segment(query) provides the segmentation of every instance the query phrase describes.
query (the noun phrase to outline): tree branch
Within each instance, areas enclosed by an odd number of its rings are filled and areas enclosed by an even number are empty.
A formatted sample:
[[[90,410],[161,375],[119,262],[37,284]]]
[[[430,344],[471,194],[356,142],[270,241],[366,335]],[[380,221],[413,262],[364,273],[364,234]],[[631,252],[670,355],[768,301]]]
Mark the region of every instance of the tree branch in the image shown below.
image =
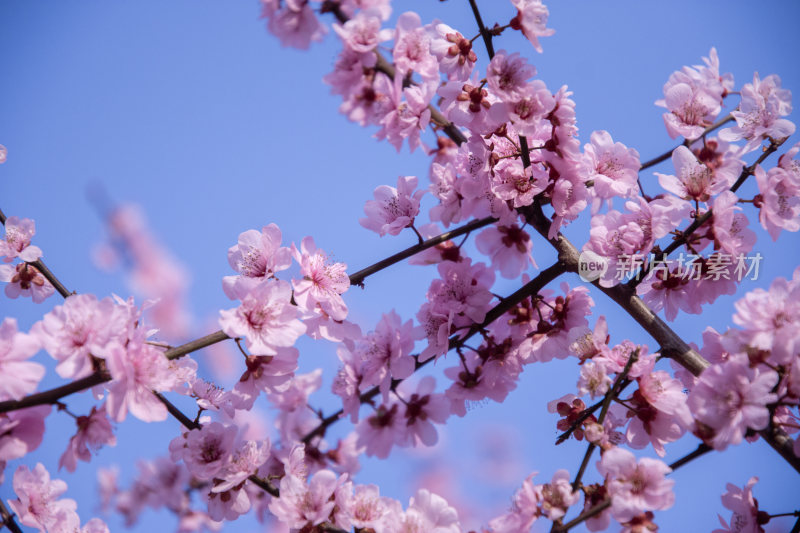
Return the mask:
[[[641,165],[639,171],[641,171],[664,161],[670,157],[676,148],[683,146],[689,147],[692,144],[718,128],[735,119],[729,114],[704,130],[704,131],[699,137],[690,140],[686,139],[674,148],[648,161]]]
[[[2,518],[2,523],[1,525],[6,527],[13,533],[23,533],[20,527],[14,519],[14,515],[8,510],[2,500],[0,498],[0,518]]]

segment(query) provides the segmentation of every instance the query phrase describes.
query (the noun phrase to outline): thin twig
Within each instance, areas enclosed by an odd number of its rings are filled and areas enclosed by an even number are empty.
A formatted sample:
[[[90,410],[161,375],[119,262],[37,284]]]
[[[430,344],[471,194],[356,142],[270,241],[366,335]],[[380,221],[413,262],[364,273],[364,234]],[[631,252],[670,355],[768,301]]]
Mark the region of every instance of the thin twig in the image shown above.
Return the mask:
[[[23,533],[21,528],[16,522],[13,515],[6,507],[1,498],[0,500],[0,518],[2,518],[2,525],[6,527],[13,533]]]
[[[735,119],[729,114],[715,123],[705,129],[701,135],[694,139],[686,139],[674,148],[646,162],[641,165],[639,171],[641,171],[664,161],[670,157],[676,148],[683,146],[689,147],[689,146],[709,133],[715,130],[725,124]]]

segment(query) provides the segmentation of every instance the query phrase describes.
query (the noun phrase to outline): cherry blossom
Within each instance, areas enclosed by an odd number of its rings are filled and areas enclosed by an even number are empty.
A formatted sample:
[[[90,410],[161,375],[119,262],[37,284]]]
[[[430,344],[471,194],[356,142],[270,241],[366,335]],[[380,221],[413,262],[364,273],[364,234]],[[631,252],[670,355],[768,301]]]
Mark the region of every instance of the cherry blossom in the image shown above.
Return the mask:
[[[333,320],[342,321],[347,315],[347,307],[340,295],[349,288],[350,283],[346,273],[346,265],[342,263],[331,263],[327,255],[321,250],[317,248],[312,237],[307,237],[302,240],[300,251],[293,243],[292,248],[294,258],[301,266],[302,279],[293,279],[294,297],[300,307],[307,311],[316,312],[318,308]]]
[[[359,220],[361,226],[376,232],[381,236],[388,234],[397,236],[404,228],[413,226],[414,220],[419,213],[420,201],[425,192],[424,190],[415,191],[418,181],[415,176],[400,176],[396,188],[385,185],[377,187],[374,192],[374,200],[369,200],[363,209],[367,217]]]
[[[439,80],[439,67],[438,62],[431,52],[431,39],[426,30],[421,25],[421,20],[419,15],[413,12],[405,12],[398,17],[394,39],[395,43],[392,53],[396,69],[401,73],[406,74],[412,71],[420,74],[424,80]]]
[[[34,303],[41,303],[55,292],[53,285],[33,266],[27,263],[19,263],[15,267],[10,265],[0,265],[0,280],[9,284],[5,286],[4,292],[6,296],[12,299],[16,299],[20,296],[27,297],[31,297]]]
[[[223,331],[231,337],[245,337],[248,350],[255,355],[277,355],[277,348],[289,348],[306,331],[306,327],[298,318],[299,312],[296,306],[291,305],[291,288],[288,282],[277,280],[258,284],[246,293],[243,288],[234,294],[243,302],[238,308],[220,311],[219,323]]]
[[[332,27],[340,37],[346,47],[358,53],[370,53],[381,42],[390,39],[392,34],[391,30],[385,29],[381,30],[381,19],[375,13],[368,11],[360,11],[355,17],[349,20],[342,25],[336,24]]]
[[[308,482],[291,475],[284,476],[280,483],[280,498],[273,499],[269,506],[269,510],[280,520],[290,528],[299,529],[307,525],[318,525],[327,520],[333,511],[336,503],[331,497],[336,489],[343,481],[342,477],[338,477],[332,472],[325,469],[314,474]]]
[[[777,395],[770,391],[779,379],[775,371],[758,368],[751,368],[747,356],[743,354],[732,354],[725,363],[710,366],[703,373],[689,395],[688,403],[696,422],[697,427],[696,432],[708,443],[716,449],[723,450],[730,444],[739,444],[749,428],[756,430],[764,429],[769,421],[769,412],[766,405],[777,400]]]
[[[17,498],[8,502],[11,509],[15,512],[20,523],[27,526],[38,528],[40,532],[46,531],[54,533],[71,533],[80,528],[80,518],[76,512],[77,504],[73,499],[58,499],[67,490],[67,484],[61,480],[51,480],[49,473],[41,463],[37,463],[32,471],[25,465],[20,465],[14,473],[13,482],[13,488]]]
[[[116,440],[105,410],[105,405],[101,405],[100,408],[93,407],[89,415],[77,417],[76,421],[79,431],[71,437],[66,449],[59,461],[59,468],[64,467],[71,472],[75,471],[78,459],[87,462],[91,461],[91,451],[95,451],[104,445],[115,446]]]
[[[17,320],[9,317],[4,319],[0,325],[0,400],[14,399],[18,400],[36,390],[38,384],[41,380],[45,373],[45,368],[40,364],[27,360],[39,351],[41,345],[36,337],[17,331]]]
[[[603,453],[601,460],[597,464],[598,471],[606,478],[608,493],[612,500],[611,515],[620,522],[628,522],[638,515],[649,510],[665,510],[673,505],[675,497],[672,488],[675,480],[666,480],[664,476],[672,470],[661,461],[647,457],[637,460],[632,453],[619,447],[615,447]]]
[[[615,196],[626,197],[634,196],[637,192],[637,186],[638,172],[640,165],[638,152],[632,148],[628,148],[620,142],[614,143],[609,132],[600,130],[593,132],[590,137],[591,143],[585,145],[581,166],[581,173],[584,180],[593,182],[592,191],[597,198],[604,199],[609,199]]]
[[[768,138],[779,140],[783,139],[793,134],[796,126],[790,121],[781,117],[786,116],[792,111],[791,100],[791,91],[781,88],[781,79],[776,75],[770,75],[761,80],[757,72],[753,76],[753,83],[744,85],[741,90],[742,98],[738,108],[730,114],[736,119],[737,125],[720,131],[719,135],[721,139],[731,142],[742,139],[748,140],[745,150],[750,151],[759,145],[763,139]]]
[[[554,34],[555,30],[546,27],[549,12],[546,6],[539,0],[512,0],[512,4],[518,9],[518,13],[511,21],[512,28],[521,31],[539,53],[544,52],[538,41],[538,37],[547,37]]]
[[[50,414],[51,408],[48,404],[0,414],[0,466],[4,466],[4,462],[19,458],[38,448],[42,441],[45,429],[44,419]]]
[[[228,251],[228,261],[232,268],[245,277],[254,278],[264,280],[271,278],[278,272],[291,267],[291,249],[281,246],[282,235],[278,226],[273,223],[263,227],[261,231],[249,230],[240,234],[236,245],[231,247]]]
[[[492,257],[492,267],[498,270],[501,276],[507,279],[515,279],[531,265],[536,266],[532,253],[532,245],[530,237],[526,231],[514,223],[504,225],[498,224],[481,232],[476,239],[476,246],[480,252]]]
[[[718,515],[720,523],[723,528],[715,530],[711,533],[763,533],[764,529],[760,526],[765,523],[763,512],[759,511],[758,505],[752,493],[752,489],[758,481],[758,477],[751,477],[745,486],[740,488],[730,483],[726,485],[726,493],[721,498],[724,507],[734,512],[728,524],[722,517]]]
[[[279,39],[282,45],[302,49],[308,49],[312,41],[321,41],[327,31],[325,27],[320,23],[309,4],[309,0],[288,0],[284,3],[278,0],[261,0],[262,8],[262,18],[268,18],[267,29]]]
[[[431,38],[431,51],[439,62],[439,70],[446,75],[450,80],[461,81],[467,80],[472,72],[477,56],[473,50],[471,41],[446,24],[439,23],[429,27],[429,34]]]
[[[35,222],[27,218],[20,219],[15,216],[10,216],[5,222],[5,238],[0,241],[0,256],[3,256],[3,262],[10,262],[17,257],[22,261],[29,262],[33,262],[39,259],[42,255],[42,250],[35,246],[31,245],[31,240],[35,232]]]
[[[781,230],[795,232],[800,230],[800,178],[791,174],[779,166],[771,169],[767,172],[759,164],[754,171],[760,194],[758,195],[759,219],[761,224],[768,232],[773,241],[777,240]]]

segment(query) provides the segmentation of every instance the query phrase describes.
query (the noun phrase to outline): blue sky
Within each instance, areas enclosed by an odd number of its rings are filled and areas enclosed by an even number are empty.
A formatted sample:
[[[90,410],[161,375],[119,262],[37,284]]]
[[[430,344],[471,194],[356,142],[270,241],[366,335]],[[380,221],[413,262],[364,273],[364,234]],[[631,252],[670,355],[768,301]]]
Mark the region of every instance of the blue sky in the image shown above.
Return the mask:
[[[340,46],[332,35],[308,52],[284,49],[266,31],[256,2],[57,2],[0,2],[0,49],[5,50],[0,89],[0,142],[8,148],[8,162],[0,168],[0,206],[6,214],[34,218],[45,261],[70,289],[99,295],[130,294],[123,277],[103,274],[93,266],[88,252],[105,235],[100,218],[86,196],[90,186],[100,184],[114,201],[140,204],[159,239],[191,272],[190,301],[198,335],[212,331],[217,309],[229,307],[219,282],[229,271],[225,254],[240,232],[275,222],[282,228],[285,242],[299,242],[306,234],[354,271],[415,242],[413,234],[381,238],[357,225],[364,205],[378,184],[395,184],[398,175],[427,176],[428,159],[420,152],[400,154],[342,116],[321,77],[330,70]],[[792,1],[677,2],[587,1],[549,4],[555,36],[541,40],[546,53],[539,55],[517,35],[502,35],[494,46],[526,54],[552,92],[565,83],[574,93],[582,143],[594,130],[607,129],[615,139],[637,149],[645,161],[673,146],[662,125],[661,109],[653,105],[672,70],[697,63],[716,45],[724,72],[733,72],[738,88],[754,75],[780,74],[784,87],[800,91],[800,65],[792,51],[800,50],[800,4]],[[456,449],[394,454],[387,462],[366,461],[359,482],[381,482],[385,492],[405,502],[412,494],[420,471],[451,465],[463,498],[483,506],[491,516],[502,511],[515,487],[534,470],[546,481],[558,467],[576,471],[584,447],[569,443],[554,449],[555,419],[544,410],[546,402],[572,390],[578,374],[573,363],[528,366],[519,387],[504,405],[484,405],[448,425],[442,440]],[[717,511],[727,516],[718,499],[728,481],[742,486],[752,474],[761,476],[755,492],[764,509],[774,512],[792,511],[800,480],[765,444],[757,443],[710,455],[675,475],[677,500],[673,510],[656,515],[663,531],[713,529]],[[91,465],[82,465],[76,474],[56,473],[57,461],[74,423],[65,415],[53,413],[43,447],[23,461],[29,465],[42,460],[54,475],[65,479],[84,519],[93,516],[94,465],[122,464],[123,481],[132,477],[134,458],[161,455],[179,429],[173,420],[146,427],[132,419],[119,426],[117,449],[103,449]],[[434,272],[402,265],[369,279],[365,290],[353,289],[346,295],[353,319],[370,330],[382,313],[394,307],[405,320],[415,315]],[[490,462],[480,436],[499,433],[518,445],[519,472],[495,487],[478,477],[476,462]],[[744,288],[763,286],[776,276],[789,277],[800,261],[796,235],[783,235],[775,245],[759,228],[763,279]],[[437,17],[471,37],[476,31],[466,0],[395,2],[394,18],[404,10],[417,10],[425,23]],[[702,316],[679,317],[674,326],[688,340],[698,342],[706,324],[722,329],[729,323],[735,297],[726,297]],[[330,412],[336,407],[327,392],[336,363],[332,344],[304,345],[301,369],[325,368],[327,378],[315,402]],[[602,295],[594,294],[598,313],[608,315],[613,340],[650,341]],[[2,315],[19,317],[20,328],[28,328],[57,301],[55,297],[39,307],[26,300],[0,300]],[[509,1],[481,1],[486,24],[505,23],[514,15]],[[135,530],[171,529],[171,518],[150,513]],[[554,257],[546,243],[534,238],[534,253],[541,267]],[[690,438],[667,449],[671,461],[696,446]],[[577,245],[583,244],[585,222],[566,231]],[[69,402],[78,412],[89,407],[87,394]],[[646,191],[657,191],[654,176],[642,175]],[[500,283],[497,292],[512,292],[513,285]],[[655,169],[669,173],[669,164]]]

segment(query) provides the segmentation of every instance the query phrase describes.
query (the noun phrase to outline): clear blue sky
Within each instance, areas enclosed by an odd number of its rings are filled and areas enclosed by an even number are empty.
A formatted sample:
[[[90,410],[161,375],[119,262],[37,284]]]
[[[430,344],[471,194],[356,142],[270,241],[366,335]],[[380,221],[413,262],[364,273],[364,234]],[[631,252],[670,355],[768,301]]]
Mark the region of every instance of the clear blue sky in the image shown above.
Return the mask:
[[[192,272],[191,302],[198,335],[212,331],[217,309],[230,306],[220,287],[221,277],[230,273],[225,254],[240,232],[276,222],[289,243],[308,235],[354,271],[415,242],[412,234],[381,238],[357,225],[364,205],[378,184],[394,184],[398,175],[427,175],[428,160],[419,152],[398,154],[337,113],[338,101],[320,80],[331,68],[340,44],[331,36],[308,52],[283,49],[266,31],[256,2],[171,1],[107,2],[11,1],[0,2],[0,49],[4,50],[0,91],[0,142],[9,148],[8,162],[0,167],[0,206],[7,214],[35,218],[44,259],[70,289],[102,295],[130,293],[122,277],[102,274],[93,267],[88,252],[104,236],[101,221],[86,197],[89,184],[100,183],[115,201],[140,203],[158,237]],[[593,130],[604,129],[648,159],[674,145],[662,126],[661,109],[653,105],[672,70],[697,63],[716,45],[724,72],[733,72],[738,88],[754,74],[780,74],[784,87],[800,92],[799,36],[800,4],[794,1],[550,2],[552,37],[541,40],[546,53],[539,55],[521,37],[502,35],[496,48],[521,51],[531,59],[551,91],[566,83],[574,93],[583,143]],[[584,447],[569,443],[554,449],[555,418],[545,412],[545,402],[573,390],[578,373],[574,363],[528,366],[519,387],[504,405],[485,405],[448,425],[442,440],[457,450],[436,449],[425,453],[396,453],[386,462],[366,461],[359,482],[381,482],[386,493],[406,503],[422,470],[450,467],[463,501],[479,503],[489,516],[501,513],[516,486],[534,469],[546,481],[558,467],[576,471]],[[763,442],[709,455],[675,476],[677,503],[671,511],[656,514],[663,531],[706,531],[715,528],[717,511],[728,517],[718,500],[728,481],[742,486],[752,474],[761,477],[755,493],[765,510],[782,513],[796,508],[800,479]],[[179,428],[173,420],[146,427],[132,419],[119,426],[117,449],[104,448],[90,465],[81,464],[76,474],[56,472],[57,461],[75,424],[64,414],[51,414],[44,444],[23,462],[43,461],[54,476],[66,479],[84,520],[94,515],[94,466],[120,463],[125,483],[134,474],[133,459],[161,455]],[[405,320],[417,312],[433,272],[402,266],[369,279],[365,290],[354,289],[346,295],[354,319],[370,330],[382,312],[395,307]],[[420,11],[424,23],[437,17],[471,37],[476,32],[466,0],[397,0],[393,18],[406,9]],[[493,487],[481,475],[475,461],[487,462],[482,435],[500,434],[516,446],[520,469]],[[764,280],[746,287],[762,286],[775,276],[790,276],[800,257],[797,235],[783,235],[776,245],[758,228]],[[329,412],[337,406],[327,392],[336,363],[332,344],[304,345],[301,369],[326,368],[326,380],[315,402]],[[728,297],[703,315],[679,319],[675,329],[697,343],[706,324],[722,329],[730,322],[733,298]],[[58,301],[56,296],[40,307],[27,300],[0,300],[1,315],[18,316],[21,328],[28,328]],[[608,315],[613,340],[650,341],[597,293],[598,312]],[[509,1],[483,0],[484,21],[505,23],[514,15]],[[149,513],[135,530],[170,530],[173,524],[167,515]],[[533,249],[540,267],[548,265],[553,252],[537,238]],[[668,462],[694,448],[696,441],[689,439],[668,448]],[[89,410],[87,394],[68,402],[76,411]],[[567,232],[579,246],[584,238],[579,224]],[[244,522],[228,530],[259,530],[255,522]],[[656,179],[643,175],[646,191],[655,191]],[[511,292],[510,284],[498,284],[497,292]],[[8,499],[10,487],[2,486],[0,496]],[[112,530],[121,524],[111,516]],[[59,383],[51,377],[42,386]]]

